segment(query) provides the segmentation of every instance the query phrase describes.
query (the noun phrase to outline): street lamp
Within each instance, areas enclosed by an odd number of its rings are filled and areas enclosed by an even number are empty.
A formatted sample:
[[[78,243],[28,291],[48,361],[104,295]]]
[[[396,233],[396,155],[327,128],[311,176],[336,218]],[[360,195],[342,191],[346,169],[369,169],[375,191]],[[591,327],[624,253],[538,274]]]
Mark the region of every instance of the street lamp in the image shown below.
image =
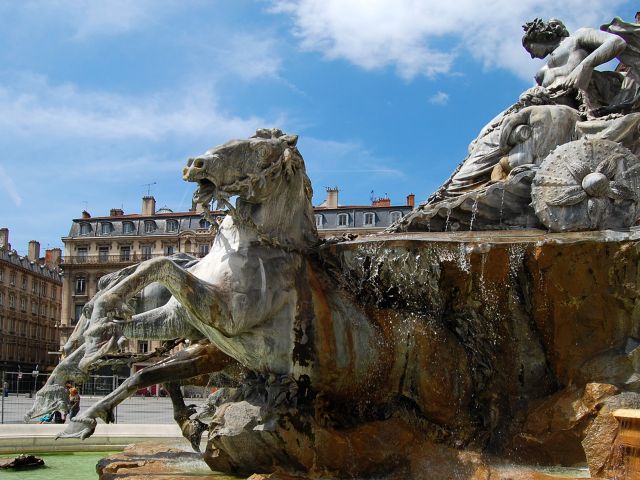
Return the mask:
[[[39,374],[39,365],[37,364],[35,368],[32,372],[32,376],[34,380],[33,392],[30,394],[30,398],[31,398],[36,395],[35,394],[37,389],[37,382]]]

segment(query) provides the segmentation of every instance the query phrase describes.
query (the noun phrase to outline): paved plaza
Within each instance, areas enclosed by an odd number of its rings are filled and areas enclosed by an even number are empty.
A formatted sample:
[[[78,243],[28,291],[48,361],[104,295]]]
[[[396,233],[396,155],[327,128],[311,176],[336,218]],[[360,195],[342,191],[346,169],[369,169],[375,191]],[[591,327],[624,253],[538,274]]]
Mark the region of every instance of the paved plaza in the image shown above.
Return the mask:
[[[118,406],[116,412],[116,423],[129,424],[164,424],[173,423],[171,400],[167,397],[131,397]],[[10,395],[4,398],[4,418],[3,423],[10,424],[23,423],[23,417],[34,401],[26,395]],[[83,396],[81,400],[81,412],[101,398],[96,396]],[[184,403],[199,405],[203,402],[204,398],[186,398]],[[36,419],[31,423],[37,423]]]

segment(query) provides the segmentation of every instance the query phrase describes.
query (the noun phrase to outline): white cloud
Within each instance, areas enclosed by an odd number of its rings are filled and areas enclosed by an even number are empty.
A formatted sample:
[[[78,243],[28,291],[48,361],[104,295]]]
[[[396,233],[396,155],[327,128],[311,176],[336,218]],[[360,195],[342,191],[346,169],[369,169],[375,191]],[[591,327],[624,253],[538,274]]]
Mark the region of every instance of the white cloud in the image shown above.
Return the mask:
[[[7,194],[16,206],[20,206],[22,203],[22,199],[18,192],[18,190],[13,180],[10,176],[4,169],[1,165],[0,168],[0,183]]]
[[[44,2],[40,0],[22,0],[18,2],[3,2],[0,6],[0,12],[5,19],[11,14],[22,17],[20,24],[35,22],[52,22],[69,30],[70,36],[76,40],[83,40],[93,36],[110,35],[118,35],[155,26],[162,18],[170,16],[174,12],[185,7],[184,3],[176,0],[51,0]]]
[[[429,98],[429,102],[433,104],[442,106],[447,105],[449,100],[449,96],[446,92],[439,91],[438,92]]]
[[[245,136],[256,128],[268,124],[263,119],[253,116],[244,118],[224,111],[219,107],[216,95],[211,86],[203,85],[191,85],[177,91],[159,92],[137,96],[120,95],[98,91],[82,91],[72,84],[52,85],[42,76],[23,76],[9,86],[0,84],[0,130],[18,135],[29,136],[43,135],[49,137],[70,138],[119,139],[135,139],[158,140],[168,136],[202,136],[221,138]]]
[[[272,12],[290,14],[294,23],[294,33],[300,40],[303,49],[322,52],[329,59],[345,59],[365,69],[373,69],[393,66],[401,77],[409,79],[419,75],[433,76],[454,71],[456,62],[463,62],[470,56],[487,67],[505,68],[524,78],[530,78],[536,67],[523,50],[520,43],[522,23],[535,17],[554,17],[563,19],[570,28],[585,26],[598,26],[613,17],[623,0],[567,0],[561,3],[548,1],[526,0],[515,2],[511,0],[462,0],[444,3],[440,0],[272,0]]]

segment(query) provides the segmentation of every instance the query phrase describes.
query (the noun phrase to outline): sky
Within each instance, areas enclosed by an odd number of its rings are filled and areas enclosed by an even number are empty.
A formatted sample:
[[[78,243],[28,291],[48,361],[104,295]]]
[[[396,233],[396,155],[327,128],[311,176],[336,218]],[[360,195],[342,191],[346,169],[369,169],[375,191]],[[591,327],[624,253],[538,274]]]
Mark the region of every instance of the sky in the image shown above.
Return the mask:
[[[522,24],[536,17],[562,19],[571,31],[582,26],[598,27],[616,16],[632,21],[640,3],[616,0],[517,0],[253,0],[20,0],[0,0],[0,227],[9,227],[12,247],[25,255],[29,239],[39,240],[43,248],[63,247],[61,239],[84,209],[94,216],[107,215],[111,208],[123,208],[126,213],[140,213],[142,196],[150,192],[161,206],[188,211],[195,185],[180,180],[186,159],[233,138],[248,138],[260,127],[275,127],[299,136],[298,144],[314,188],[314,206],[325,200],[325,187],[339,187],[341,204],[370,204],[371,198],[389,196],[393,204],[404,204],[410,192],[421,202],[437,189],[463,159],[469,144],[485,124],[533,84],[533,76],[542,63],[531,59],[521,46]]]

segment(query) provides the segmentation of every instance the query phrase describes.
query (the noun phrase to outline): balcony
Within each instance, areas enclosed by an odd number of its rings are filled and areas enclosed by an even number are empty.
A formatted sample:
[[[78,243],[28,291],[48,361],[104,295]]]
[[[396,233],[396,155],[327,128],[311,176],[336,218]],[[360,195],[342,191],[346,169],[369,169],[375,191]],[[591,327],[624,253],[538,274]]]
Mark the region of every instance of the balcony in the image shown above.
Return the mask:
[[[150,254],[132,253],[128,255],[115,254],[111,255],[91,255],[67,256],[63,258],[62,263],[68,265],[88,265],[111,264],[129,265],[153,258],[165,256],[164,254]]]
[[[137,263],[154,258],[164,257],[168,255],[163,253],[145,254],[135,252],[128,255],[115,254],[113,255],[93,255],[67,256],[62,259],[62,264],[71,265],[89,265],[112,264],[116,264],[124,266]],[[185,252],[188,254],[200,258],[204,257],[209,252]]]

